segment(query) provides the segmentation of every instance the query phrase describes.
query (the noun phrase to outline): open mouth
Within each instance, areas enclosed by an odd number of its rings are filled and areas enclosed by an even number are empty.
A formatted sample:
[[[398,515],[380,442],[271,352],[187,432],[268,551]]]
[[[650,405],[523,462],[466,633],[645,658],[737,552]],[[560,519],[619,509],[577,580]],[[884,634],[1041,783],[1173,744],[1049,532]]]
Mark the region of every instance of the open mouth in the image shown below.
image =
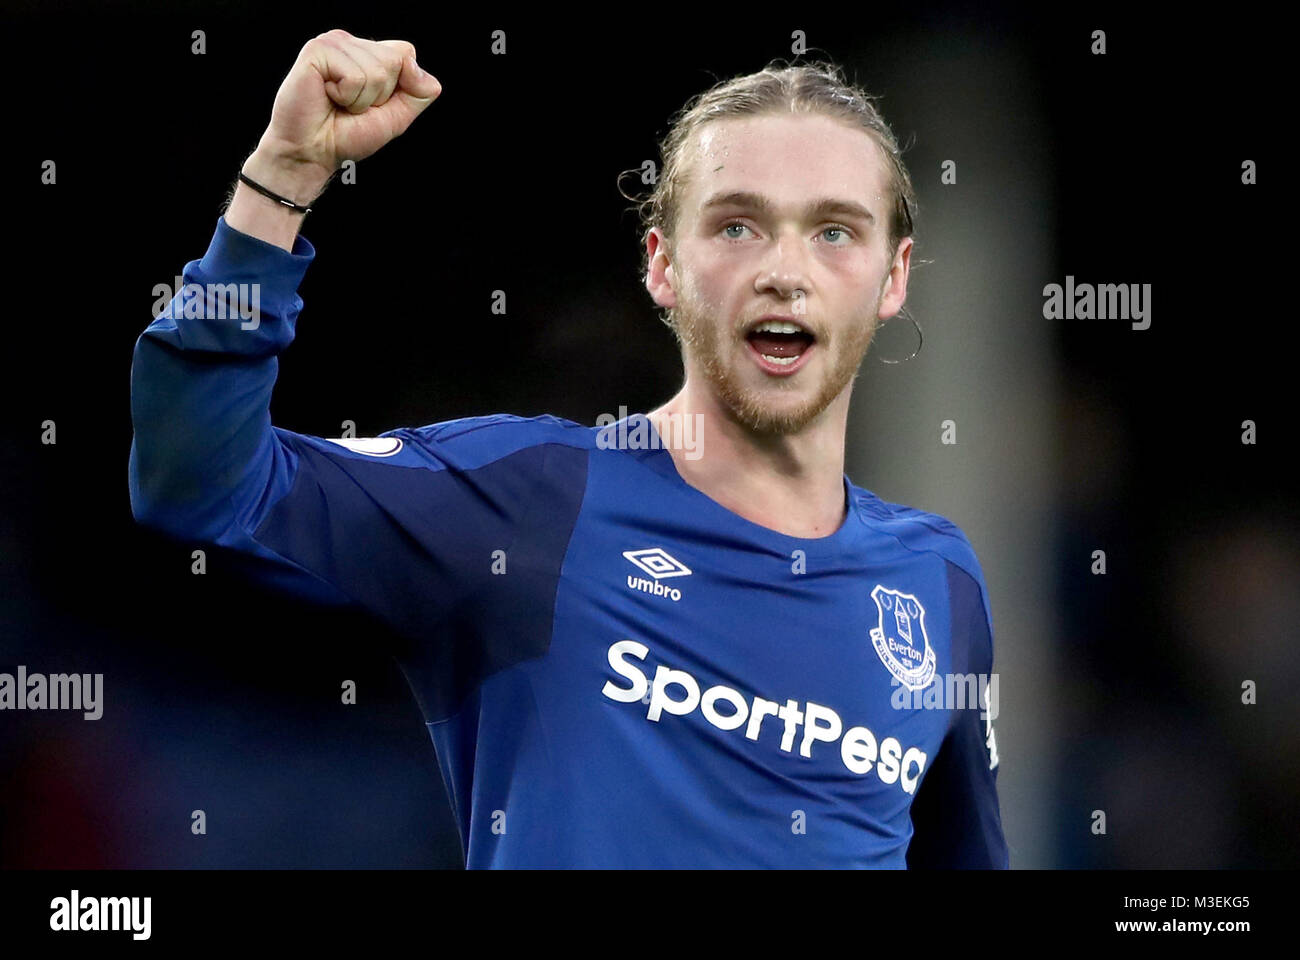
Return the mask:
[[[781,374],[791,373],[802,365],[816,341],[816,337],[795,321],[783,319],[766,319],[754,325],[745,337],[749,347],[763,369],[770,373]]]

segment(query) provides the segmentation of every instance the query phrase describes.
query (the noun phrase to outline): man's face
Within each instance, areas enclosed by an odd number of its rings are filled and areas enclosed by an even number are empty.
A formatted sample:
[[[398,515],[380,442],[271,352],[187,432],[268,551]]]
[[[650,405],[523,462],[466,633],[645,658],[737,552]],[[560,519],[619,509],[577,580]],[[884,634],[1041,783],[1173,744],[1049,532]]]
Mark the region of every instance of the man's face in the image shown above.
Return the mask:
[[[891,263],[887,247],[888,201],[883,157],[869,134],[819,115],[777,115],[718,121],[705,126],[694,139],[671,254],[657,228],[647,240],[651,263],[646,285],[659,305],[669,309],[682,338],[688,379],[701,377],[737,420],[759,433],[797,433],[819,416],[852,381],[879,321],[897,313],[905,297],[911,239],[905,237]],[[790,318],[800,332],[760,329],[760,320],[771,315]]]

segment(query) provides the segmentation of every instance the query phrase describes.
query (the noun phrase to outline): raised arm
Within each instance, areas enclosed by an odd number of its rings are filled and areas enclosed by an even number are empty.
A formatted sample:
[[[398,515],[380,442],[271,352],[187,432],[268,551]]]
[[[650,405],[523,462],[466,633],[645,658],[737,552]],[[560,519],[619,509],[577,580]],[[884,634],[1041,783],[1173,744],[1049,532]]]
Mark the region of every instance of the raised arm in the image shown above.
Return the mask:
[[[182,289],[137,340],[131,374],[131,404],[134,432],[128,469],[132,512],[140,523],[177,537],[234,547],[273,563],[271,572],[290,586],[320,599],[340,599],[325,581],[255,543],[252,536],[270,508],[293,486],[312,445],[344,449],[271,427],[269,404],[278,368],[277,356],[290,344],[302,302],[295,292],[315,254],[310,242],[297,234],[303,215],[240,182],[204,257],[184,264]],[[403,41],[367,41],[335,29],[306,43],[276,96],[270,124],[242,169],[246,176],[295,204],[310,204],[344,160],[366,158],[405,130],[442,91],[438,81],[416,66],[414,47]]]

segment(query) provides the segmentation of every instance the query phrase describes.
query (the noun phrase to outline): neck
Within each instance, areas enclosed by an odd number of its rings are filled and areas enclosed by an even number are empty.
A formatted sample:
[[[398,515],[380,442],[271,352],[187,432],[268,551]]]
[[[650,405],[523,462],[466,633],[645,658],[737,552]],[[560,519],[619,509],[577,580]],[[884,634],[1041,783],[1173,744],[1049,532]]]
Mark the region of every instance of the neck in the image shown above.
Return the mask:
[[[698,388],[690,377],[681,391],[665,404],[647,415],[661,436],[668,437],[667,416],[698,417],[698,454],[691,460],[679,444],[668,447],[679,474],[690,485],[747,520],[789,536],[812,539],[830,536],[842,525],[845,514],[843,481],[845,440],[850,389],[846,388],[817,418],[795,435],[758,434],[738,421],[710,390]]]

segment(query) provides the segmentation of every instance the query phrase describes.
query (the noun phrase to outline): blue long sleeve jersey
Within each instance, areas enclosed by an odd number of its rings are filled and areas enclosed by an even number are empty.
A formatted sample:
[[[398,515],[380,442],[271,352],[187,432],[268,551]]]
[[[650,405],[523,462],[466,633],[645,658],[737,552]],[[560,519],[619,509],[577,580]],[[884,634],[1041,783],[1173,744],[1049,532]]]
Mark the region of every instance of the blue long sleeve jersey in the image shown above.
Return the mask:
[[[992,624],[983,572],[963,531],[938,515],[887,502],[845,480],[847,516],[837,532],[819,540],[790,537],[745,520],[686,483],[646,417],[593,428],[550,416],[491,415],[391,431],[367,440],[329,440],[273,427],[268,410],[281,352],[290,344],[303,303],[296,291],[316,251],[300,234],[291,253],[231,228],[222,217],[204,257],[183,267],[184,286],[135,343],[131,384],[130,498],[136,521],[174,537],[229,548],[263,580],[315,602],[359,607],[382,621],[432,737],[469,867],[1007,867],[996,789],[997,757],[990,712],[974,701],[993,669]],[[209,284],[260,284],[260,312],[255,322],[213,307]]]

